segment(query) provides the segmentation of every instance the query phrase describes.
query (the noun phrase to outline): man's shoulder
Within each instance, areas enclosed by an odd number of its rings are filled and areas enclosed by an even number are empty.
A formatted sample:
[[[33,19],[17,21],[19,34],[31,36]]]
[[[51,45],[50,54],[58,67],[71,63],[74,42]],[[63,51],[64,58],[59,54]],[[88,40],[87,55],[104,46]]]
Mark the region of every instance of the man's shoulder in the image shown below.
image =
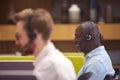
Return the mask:
[[[89,59],[86,63],[86,65],[85,63],[86,67],[90,67],[91,66],[95,68],[99,68],[97,69],[102,68],[104,67],[104,63],[101,59],[95,58],[91,58],[93,59]]]

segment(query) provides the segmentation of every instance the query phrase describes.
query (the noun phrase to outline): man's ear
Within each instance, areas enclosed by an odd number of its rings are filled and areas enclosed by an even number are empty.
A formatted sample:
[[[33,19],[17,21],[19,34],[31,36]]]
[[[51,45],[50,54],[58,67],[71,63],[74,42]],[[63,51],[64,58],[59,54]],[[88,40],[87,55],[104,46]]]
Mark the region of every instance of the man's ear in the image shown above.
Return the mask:
[[[37,34],[39,33],[38,30],[34,30],[34,33]]]
[[[34,32],[37,38],[38,36],[42,37],[42,35],[39,31],[38,33],[38,30],[34,30]]]

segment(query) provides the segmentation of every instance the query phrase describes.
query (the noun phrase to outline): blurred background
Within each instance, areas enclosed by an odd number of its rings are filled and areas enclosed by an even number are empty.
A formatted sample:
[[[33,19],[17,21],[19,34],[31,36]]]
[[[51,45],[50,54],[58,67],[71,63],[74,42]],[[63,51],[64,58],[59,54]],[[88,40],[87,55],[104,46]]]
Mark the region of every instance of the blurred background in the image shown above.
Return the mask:
[[[115,69],[118,69],[117,71],[119,71],[120,60],[119,62],[120,56],[120,0],[0,0],[0,55],[15,55],[18,50],[19,52],[20,48],[19,47],[15,45],[15,25],[13,22],[13,14],[14,14],[26,8],[33,8],[31,9],[39,8],[43,8],[50,12],[54,20],[55,24],[55,26],[52,35],[52,40],[56,47],[62,51],[63,52],[78,52],[78,51],[74,43],[74,33],[77,26],[79,24],[82,22],[89,20],[94,21],[98,26],[103,37],[103,41],[102,44],[105,45],[106,48],[111,58]]]
[[[39,8],[43,8],[49,11],[51,14],[55,22],[55,28],[52,35],[52,40],[58,49],[59,48],[61,51],[66,52],[77,52],[77,49],[75,45],[74,44],[74,31],[78,24],[84,21],[91,20],[97,23],[102,34],[104,39],[103,43],[108,51],[112,51],[112,52],[116,51],[119,52],[120,50],[120,14],[120,1],[118,0],[23,0],[1,0],[0,3],[0,54],[12,54],[19,50],[20,48],[16,46],[14,40],[15,42],[14,32],[15,34],[15,25],[14,25],[12,20],[13,18],[13,14],[22,10],[26,8],[34,8],[32,9]]]

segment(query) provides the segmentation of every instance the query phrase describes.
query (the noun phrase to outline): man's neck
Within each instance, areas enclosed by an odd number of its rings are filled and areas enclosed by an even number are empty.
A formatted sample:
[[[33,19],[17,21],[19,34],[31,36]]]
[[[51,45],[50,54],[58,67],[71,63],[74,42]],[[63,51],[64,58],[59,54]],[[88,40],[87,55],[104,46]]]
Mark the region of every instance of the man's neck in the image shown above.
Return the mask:
[[[91,46],[86,50],[85,55],[87,54],[98,47],[102,45],[93,45]]]
[[[42,43],[37,44],[35,51],[33,55],[36,57],[37,57],[37,56],[43,49],[50,41],[51,40],[48,40]]]

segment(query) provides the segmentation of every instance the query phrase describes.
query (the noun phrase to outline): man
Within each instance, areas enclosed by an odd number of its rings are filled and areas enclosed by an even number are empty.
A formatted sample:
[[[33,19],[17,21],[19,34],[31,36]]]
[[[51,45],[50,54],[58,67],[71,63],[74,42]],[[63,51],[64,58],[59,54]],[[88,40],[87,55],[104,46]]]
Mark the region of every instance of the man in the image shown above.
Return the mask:
[[[88,21],[86,22],[84,22],[80,24],[77,28],[75,32],[75,42],[78,47],[79,51],[84,52],[85,56],[86,56],[86,60],[82,68],[79,72],[78,77],[87,72],[92,72],[92,76],[88,79],[91,80],[104,80],[104,78],[108,75],[113,76],[115,72],[113,68],[112,67],[111,61],[109,55],[108,55],[106,50],[105,50],[104,46],[101,45],[101,41],[100,34],[99,30],[96,24],[92,22]]]
[[[57,49],[56,49],[54,45],[51,41],[51,34],[54,24],[51,16],[46,10],[42,9],[36,9],[34,10],[30,9],[26,9],[20,12],[15,15],[16,25],[16,44],[21,46],[22,50],[22,55],[27,55],[31,53],[33,53],[33,54],[35,57],[34,67],[35,67],[33,72],[38,80],[76,80],[76,76],[72,63]]]

